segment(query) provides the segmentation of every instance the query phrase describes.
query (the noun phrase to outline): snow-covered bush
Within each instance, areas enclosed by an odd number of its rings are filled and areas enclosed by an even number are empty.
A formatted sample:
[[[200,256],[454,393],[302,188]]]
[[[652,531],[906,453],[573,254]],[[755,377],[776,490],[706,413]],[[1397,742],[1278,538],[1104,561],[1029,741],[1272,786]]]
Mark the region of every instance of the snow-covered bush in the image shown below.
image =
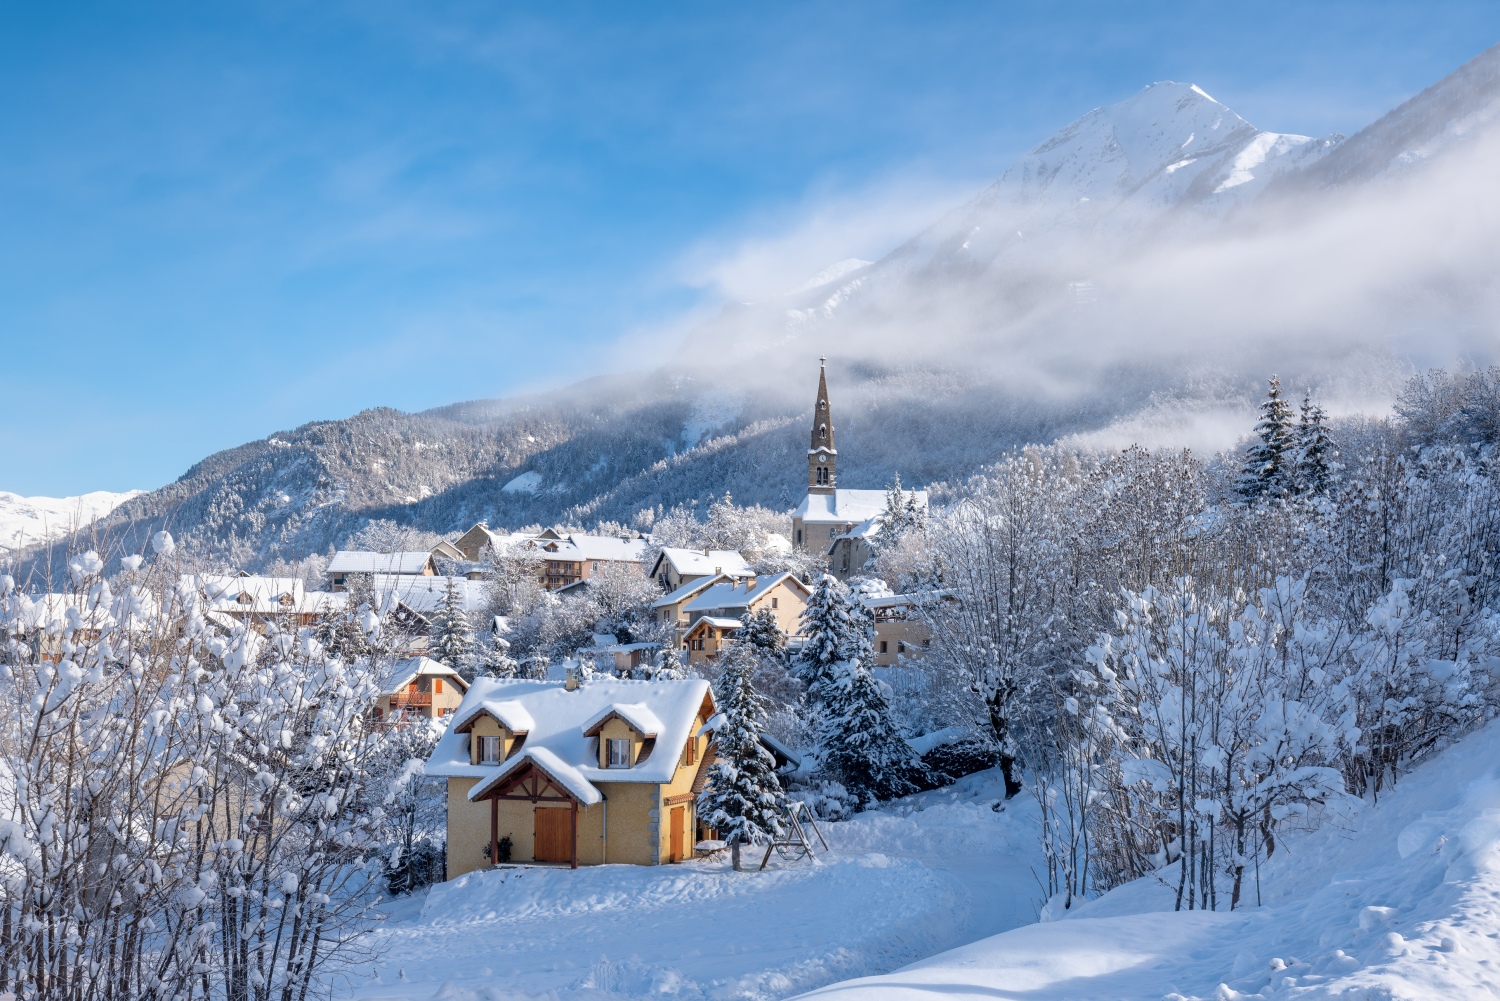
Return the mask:
[[[340,971],[361,956],[361,936],[373,919],[373,878],[387,857],[391,796],[405,779],[391,764],[386,732],[370,726],[367,715],[379,693],[380,663],[331,657],[312,631],[266,633],[206,615],[196,588],[180,582],[173,547],[157,546],[155,557],[117,590],[99,576],[102,560],[79,553],[69,592],[47,596],[6,589],[0,600],[0,741],[6,765],[0,798],[0,988],[19,997],[219,997],[251,999],[325,994]],[[380,617],[367,608],[362,621],[372,648],[379,648]]]

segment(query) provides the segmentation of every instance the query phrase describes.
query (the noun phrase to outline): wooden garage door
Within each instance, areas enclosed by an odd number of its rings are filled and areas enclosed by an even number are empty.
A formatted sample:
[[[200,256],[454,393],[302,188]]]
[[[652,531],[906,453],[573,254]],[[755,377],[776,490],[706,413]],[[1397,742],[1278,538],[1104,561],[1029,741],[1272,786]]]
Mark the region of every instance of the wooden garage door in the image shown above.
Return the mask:
[[[535,861],[570,862],[572,857],[570,841],[571,827],[571,810],[564,808],[539,808],[534,808],[534,857]]]

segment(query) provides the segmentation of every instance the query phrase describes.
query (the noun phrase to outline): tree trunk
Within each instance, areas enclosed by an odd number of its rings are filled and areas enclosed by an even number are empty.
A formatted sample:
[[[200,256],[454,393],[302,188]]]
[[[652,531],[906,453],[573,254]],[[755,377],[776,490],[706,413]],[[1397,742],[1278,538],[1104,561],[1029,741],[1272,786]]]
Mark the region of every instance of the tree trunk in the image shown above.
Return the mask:
[[[733,870],[737,872],[743,871],[741,861],[741,846],[740,839],[737,834],[731,840],[731,857]]]

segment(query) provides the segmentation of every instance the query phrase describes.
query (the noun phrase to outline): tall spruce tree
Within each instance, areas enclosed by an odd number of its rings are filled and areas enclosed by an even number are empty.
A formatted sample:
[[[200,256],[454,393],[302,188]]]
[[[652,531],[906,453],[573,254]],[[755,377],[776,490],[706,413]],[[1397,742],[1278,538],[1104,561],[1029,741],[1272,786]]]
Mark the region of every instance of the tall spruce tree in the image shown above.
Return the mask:
[[[837,664],[825,689],[823,711],[817,726],[823,768],[866,806],[878,800],[911,794],[925,787],[929,770],[904,738],[891,710],[889,689],[856,659]]]
[[[1269,381],[1269,392],[1260,407],[1261,417],[1255,428],[1257,440],[1253,441],[1246,454],[1239,483],[1239,492],[1244,499],[1251,502],[1265,498],[1284,497],[1292,492],[1295,460],[1295,429],[1290,404],[1282,397],[1279,379],[1273,375]]]
[[[1330,483],[1333,445],[1327,431],[1325,412],[1307,395],[1304,399],[1295,435],[1295,479],[1297,492],[1321,496],[1327,492]]]
[[[432,620],[429,633],[429,655],[434,659],[454,669],[467,679],[471,680],[476,671],[479,658],[478,646],[454,578],[449,577],[443,599]]]
[[[753,689],[752,675],[757,665],[755,652],[747,645],[735,644],[724,655],[723,670],[717,682],[718,707],[722,718],[714,736],[716,758],[710,769],[708,781],[698,800],[698,814],[730,844],[734,868],[740,870],[740,846],[759,843],[778,832],[786,798],[775,772],[775,759],[759,740],[766,718],[765,702]]]
[[[863,608],[852,601],[847,588],[831,575],[825,573],[814,589],[801,616],[801,630],[805,640],[793,663],[793,671],[806,687],[808,703],[817,707],[823,700],[825,687],[833,680],[837,664],[867,654],[871,641],[866,633],[870,621]]]

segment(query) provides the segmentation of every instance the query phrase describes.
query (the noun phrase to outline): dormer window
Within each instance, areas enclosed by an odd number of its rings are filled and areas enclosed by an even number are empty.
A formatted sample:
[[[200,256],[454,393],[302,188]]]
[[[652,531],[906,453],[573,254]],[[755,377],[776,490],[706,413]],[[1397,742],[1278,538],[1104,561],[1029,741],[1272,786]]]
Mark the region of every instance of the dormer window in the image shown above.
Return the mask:
[[[607,742],[607,768],[630,768],[630,747],[631,741],[627,738],[610,738]]]
[[[479,742],[479,764],[497,764],[501,761],[502,738],[498,736],[481,736],[477,738]]]
[[[249,592],[243,592],[236,597],[237,603],[244,605],[253,604],[254,598]]]

